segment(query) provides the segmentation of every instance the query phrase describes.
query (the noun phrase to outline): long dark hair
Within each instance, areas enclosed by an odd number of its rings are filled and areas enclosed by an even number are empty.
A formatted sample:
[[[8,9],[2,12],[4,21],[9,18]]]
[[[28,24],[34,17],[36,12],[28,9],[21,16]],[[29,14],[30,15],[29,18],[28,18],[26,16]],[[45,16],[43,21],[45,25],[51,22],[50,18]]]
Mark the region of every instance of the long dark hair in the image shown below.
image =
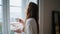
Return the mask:
[[[36,21],[37,26],[38,30],[38,34],[39,33],[39,29],[38,18],[38,5],[32,2],[30,2],[28,6],[27,12],[26,16],[27,14],[26,19],[30,18],[34,18]]]

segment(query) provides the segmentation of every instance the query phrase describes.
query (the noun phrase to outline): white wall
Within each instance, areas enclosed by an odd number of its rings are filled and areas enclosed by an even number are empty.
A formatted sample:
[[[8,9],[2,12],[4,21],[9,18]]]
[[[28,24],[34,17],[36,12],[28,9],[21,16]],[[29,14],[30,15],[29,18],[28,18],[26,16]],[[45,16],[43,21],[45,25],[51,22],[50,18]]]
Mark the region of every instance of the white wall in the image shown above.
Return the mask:
[[[51,34],[52,21],[52,10],[55,10],[60,11],[60,0],[40,0],[40,6],[39,4],[40,8],[39,11],[40,9],[40,34]]]

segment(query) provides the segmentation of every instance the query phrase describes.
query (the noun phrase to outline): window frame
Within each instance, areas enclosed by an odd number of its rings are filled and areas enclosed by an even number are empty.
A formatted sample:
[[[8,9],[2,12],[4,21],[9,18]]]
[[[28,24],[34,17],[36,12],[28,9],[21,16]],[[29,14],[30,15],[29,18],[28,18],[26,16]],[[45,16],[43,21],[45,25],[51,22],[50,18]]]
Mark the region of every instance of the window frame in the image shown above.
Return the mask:
[[[3,10],[2,8],[3,12],[2,10],[3,14],[3,23],[2,30],[2,34],[10,34],[11,33],[10,28],[10,4],[9,0],[2,0],[2,4],[4,4],[2,6]],[[19,6],[13,6],[16,7],[21,7]]]
[[[3,23],[2,30],[2,34],[9,34],[10,32],[9,33],[10,28],[9,25],[10,27],[9,22],[9,17],[10,19],[9,12],[9,0],[2,0],[3,8]],[[8,29],[8,27],[9,27],[9,28]]]

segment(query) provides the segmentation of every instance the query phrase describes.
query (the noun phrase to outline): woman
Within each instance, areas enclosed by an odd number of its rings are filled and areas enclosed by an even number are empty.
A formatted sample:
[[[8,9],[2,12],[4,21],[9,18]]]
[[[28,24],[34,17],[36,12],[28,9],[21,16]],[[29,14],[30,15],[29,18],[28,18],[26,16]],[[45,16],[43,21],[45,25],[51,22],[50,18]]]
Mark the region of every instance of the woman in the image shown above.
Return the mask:
[[[28,8],[27,7],[26,17],[25,30],[25,34],[39,34],[39,30],[38,21],[38,5],[32,2],[30,2]],[[24,31],[18,30],[15,32],[22,32]],[[21,21],[23,21],[22,19]]]
[[[30,2],[27,10],[26,17],[26,26],[25,24],[26,31],[25,29],[26,34],[38,34],[39,32],[38,28],[39,30],[38,23],[38,5],[32,2]]]

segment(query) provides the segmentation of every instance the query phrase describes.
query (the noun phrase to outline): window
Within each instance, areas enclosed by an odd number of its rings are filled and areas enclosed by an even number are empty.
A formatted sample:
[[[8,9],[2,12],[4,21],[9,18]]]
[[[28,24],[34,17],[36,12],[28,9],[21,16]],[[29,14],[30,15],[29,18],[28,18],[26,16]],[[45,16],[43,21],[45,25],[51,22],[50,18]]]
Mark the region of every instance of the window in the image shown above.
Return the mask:
[[[21,17],[22,15],[22,0],[10,0],[10,8],[9,6],[10,10],[10,24],[13,23],[17,23],[17,20],[16,19]],[[11,34],[16,34],[16,33],[11,30]],[[14,27],[10,26],[11,29]]]
[[[2,34],[2,25],[3,21],[2,16],[2,6],[0,6],[0,34]]]
[[[10,22],[15,22],[17,20],[15,19],[21,17],[21,15],[22,9],[21,11],[22,7],[22,0],[10,0]]]
[[[37,0],[29,0],[29,2],[33,2],[37,4]]]
[[[2,0],[0,0],[0,34],[2,34],[2,28],[3,24],[2,26],[3,22],[3,20],[2,17],[3,19],[2,15],[3,17],[2,11],[3,13],[2,8]]]
[[[2,0],[0,0],[0,6],[2,4]]]
[[[0,34],[17,34],[15,32],[11,31],[10,26],[11,23],[17,23],[16,18],[23,18],[25,21],[25,11],[26,5],[27,5],[29,1],[27,0],[28,1],[24,0],[0,0]],[[13,28],[12,26],[11,28]]]

